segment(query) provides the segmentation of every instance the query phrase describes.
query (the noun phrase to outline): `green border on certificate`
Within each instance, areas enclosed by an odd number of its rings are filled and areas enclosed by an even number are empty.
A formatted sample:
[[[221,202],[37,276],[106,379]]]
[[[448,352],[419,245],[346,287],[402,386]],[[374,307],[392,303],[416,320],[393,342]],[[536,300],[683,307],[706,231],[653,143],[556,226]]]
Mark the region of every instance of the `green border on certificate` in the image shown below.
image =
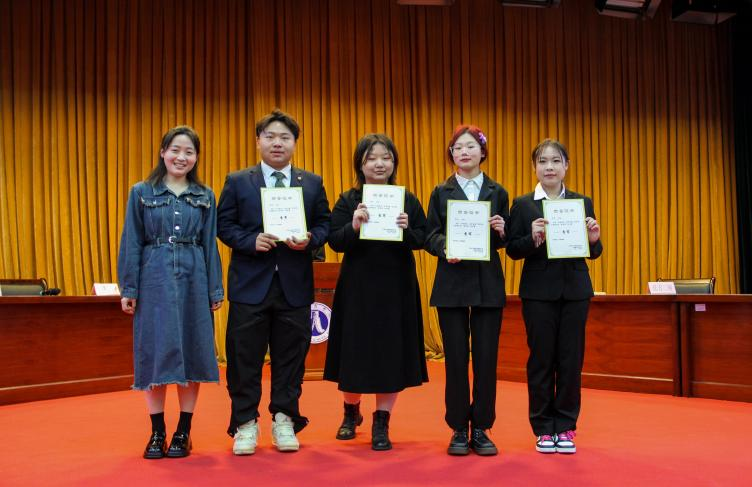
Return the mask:
[[[405,187],[401,186],[384,184],[362,184],[362,201],[367,205],[365,198],[366,188],[370,187],[375,189],[387,187],[397,190],[401,193],[400,202],[401,208],[400,213],[404,212],[405,191]],[[398,233],[396,237],[392,238],[384,236],[385,237],[376,237],[364,236],[364,227],[361,227],[359,234],[359,239],[363,240],[384,241],[403,241],[403,230],[401,227],[397,227]]]
[[[447,200],[447,210],[446,233],[445,253],[448,258],[458,258],[462,260],[483,261],[490,261],[490,225],[488,221],[490,217],[491,207],[491,202],[487,201],[452,200]],[[450,255],[449,250],[451,227],[449,223],[451,212],[453,206],[481,206],[485,207],[485,215],[484,219],[485,225],[485,238],[486,242],[485,249],[485,255],[482,257],[466,257],[454,255]]]
[[[299,202],[299,209],[302,227],[303,229],[302,234],[295,235],[296,238],[303,239],[307,239],[307,226],[303,195],[303,188],[301,187],[270,188],[266,187],[261,187],[261,194],[262,218],[264,233],[269,233],[273,234],[275,233],[267,230],[267,225],[266,210],[264,202],[265,198],[264,197],[265,193],[270,192],[289,192],[291,191],[298,196]],[[280,243],[286,239],[279,239]]]
[[[587,227],[585,223],[586,214],[584,204],[584,200],[579,198],[572,199],[562,199],[554,200],[542,199],[544,219],[551,221],[553,219],[549,217],[549,212],[552,207],[566,205],[568,206],[573,204],[577,205],[581,212],[583,224],[582,225],[582,230],[584,238],[584,252],[579,254],[568,254],[552,255],[550,240],[547,235],[546,242],[547,256],[550,259],[581,258],[585,258],[590,257],[590,248],[587,231]],[[547,234],[548,234],[548,229],[546,229]]]

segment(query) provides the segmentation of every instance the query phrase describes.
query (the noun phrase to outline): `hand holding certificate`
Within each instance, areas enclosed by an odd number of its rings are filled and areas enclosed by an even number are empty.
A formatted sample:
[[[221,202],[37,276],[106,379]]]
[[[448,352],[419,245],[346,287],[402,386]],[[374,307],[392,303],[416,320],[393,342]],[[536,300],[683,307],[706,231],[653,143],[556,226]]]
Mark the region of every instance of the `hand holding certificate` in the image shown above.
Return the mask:
[[[590,256],[590,249],[587,229],[585,221],[586,218],[583,199],[562,199],[558,200],[543,200],[544,219],[548,221],[545,231],[548,259],[567,258],[581,258]]]
[[[274,235],[280,240],[287,240],[291,238],[302,240],[308,239],[303,198],[302,187],[291,187],[289,188],[261,188],[261,198],[264,233]]]
[[[360,232],[360,239],[369,240],[403,241],[403,229],[397,225],[397,218],[404,210],[405,187],[385,184],[363,184],[362,201],[368,211],[368,220],[361,225]]]
[[[483,201],[447,200],[446,248],[446,259],[477,260],[490,261],[490,202]]]

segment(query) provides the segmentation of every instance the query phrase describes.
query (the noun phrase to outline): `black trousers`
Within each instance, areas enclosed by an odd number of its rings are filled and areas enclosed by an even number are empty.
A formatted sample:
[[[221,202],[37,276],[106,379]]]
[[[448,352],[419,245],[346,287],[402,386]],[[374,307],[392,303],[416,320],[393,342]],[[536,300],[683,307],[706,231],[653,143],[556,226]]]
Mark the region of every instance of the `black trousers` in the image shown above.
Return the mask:
[[[305,367],[305,360],[311,341],[310,307],[292,307],[287,303],[276,273],[269,291],[263,302],[257,305],[230,302],[226,339],[227,359],[227,386],[231,401],[231,415],[228,433],[233,437],[239,425],[257,418],[261,394],[262,367],[268,346],[271,359],[271,397],[269,410],[272,415],[281,412],[292,418],[295,425],[295,431],[300,431],[309,421],[300,415],[299,404]]]
[[[527,341],[530,353],[527,365],[527,371],[529,402],[529,419],[535,435],[553,434],[576,429],[581,403],[581,375],[584,357],[585,337],[585,330],[590,300],[569,301],[565,300],[549,301],[522,299],[522,312],[527,334]]]
[[[445,354],[446,385],[445,390],[446,422],[454,430],[467,428],[470,422],[474,428],[489,429],[495,422],[496,372],[499,338],[503,308],[459,307],[438,307],[437,310]],[[468,370],[471,342],[472,344],[473,387],[471,403]]]

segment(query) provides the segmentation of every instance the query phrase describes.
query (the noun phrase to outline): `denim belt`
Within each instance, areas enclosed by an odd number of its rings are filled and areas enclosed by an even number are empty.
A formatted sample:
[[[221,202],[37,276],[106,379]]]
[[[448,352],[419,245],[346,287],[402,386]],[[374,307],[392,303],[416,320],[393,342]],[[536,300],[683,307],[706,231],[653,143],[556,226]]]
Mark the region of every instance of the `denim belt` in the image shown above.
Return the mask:
[[[169,244],[176,245],[180,244],[185,245],[191,245],[202,246],[201,241],[199,237],[183,237],[171,236],[167,238],[157,238],[151,241],[147,242],[148,245],[152,245],[157,246],[164,244]]]

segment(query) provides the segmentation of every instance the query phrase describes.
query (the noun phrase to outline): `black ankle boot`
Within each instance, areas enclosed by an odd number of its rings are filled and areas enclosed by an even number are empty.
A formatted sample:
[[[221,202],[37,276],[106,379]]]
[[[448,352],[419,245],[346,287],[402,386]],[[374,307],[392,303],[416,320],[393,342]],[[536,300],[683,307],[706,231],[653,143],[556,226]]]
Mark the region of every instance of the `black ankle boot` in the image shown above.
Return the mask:
[[[390,414],[388,411],[377,410],[373,413],[372,434],[372,449],[377,451],[390,450],[392,447],[388,434]]]
[[[349,440],[355,438],[356,427],[362,425],[363,417],[360,413],[359,407],[361,403],[353,404],[344,403],[344,416],[341,424],[338,430],[336,437],[339,440]]]
[[[454,430],[447,451],[449,455],[459,455],[461,456],[468,455],[470,451],[468,428],[462,428],[464,429]]]

